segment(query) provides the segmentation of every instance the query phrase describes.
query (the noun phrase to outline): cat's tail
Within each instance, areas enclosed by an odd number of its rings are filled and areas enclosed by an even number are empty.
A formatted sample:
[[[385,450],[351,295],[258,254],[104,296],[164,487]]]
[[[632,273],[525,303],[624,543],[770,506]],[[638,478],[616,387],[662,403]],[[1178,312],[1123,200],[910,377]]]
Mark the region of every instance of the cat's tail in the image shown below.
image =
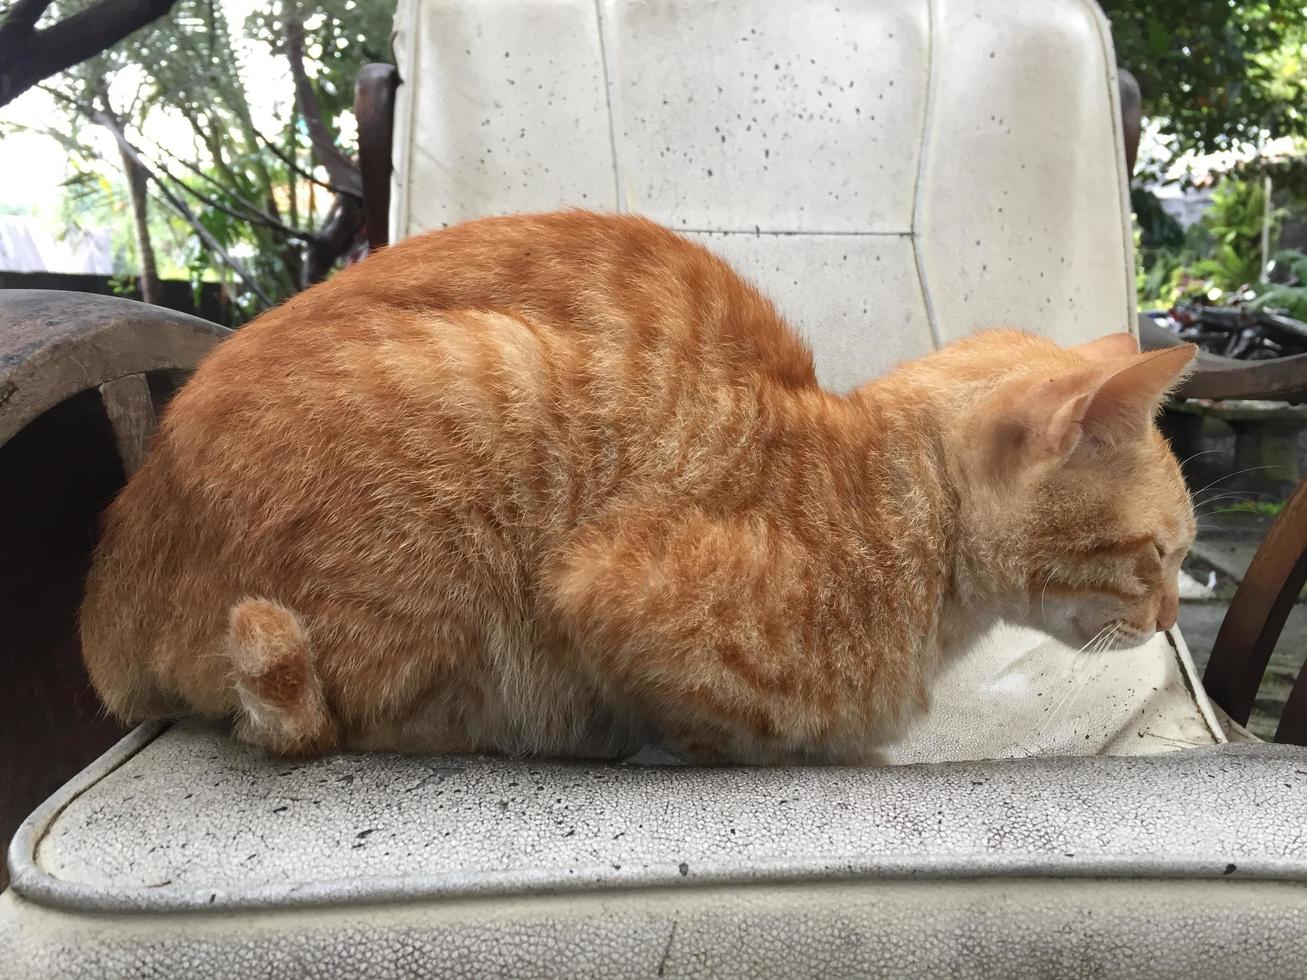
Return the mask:
[[[322,684],[314,665],[314,654],[307,632],[294,612],[273,601],[249,597],[230,609],[227,646],[240,705],[237,715],[236,733],[239,738],[275,753],[292,756],[315,756],[336,747],[338,739],[337,724],[323,696]]]

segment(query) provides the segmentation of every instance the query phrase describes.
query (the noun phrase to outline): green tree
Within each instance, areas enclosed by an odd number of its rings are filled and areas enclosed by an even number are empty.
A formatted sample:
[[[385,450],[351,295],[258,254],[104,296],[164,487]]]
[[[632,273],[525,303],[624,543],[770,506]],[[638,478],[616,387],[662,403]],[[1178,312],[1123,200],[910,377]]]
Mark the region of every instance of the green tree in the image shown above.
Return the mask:
[[[113,134],[132,205],[144,288],[153,274],[150,207],[161,205],[191,228],[190,265],[197,279],[212,267],[233,284],[235,294],[248,313],[275,303],[325,275],[355,245],[362,226],[361,181],[351,151],[342,145],[339,122],[351,103],[353,76],[364,63],[384,57],[391,7],[389,0],[327,0],[310,8],[292,0],[253,15],[245,25],[229,25],[220,5],[204,0],[177,0],[173,14],[132,35],[121,44],[68,70],[46,86],[71,115],[67,125],[50,130],[63,139],[82,131],[77,123],[92,122]],[[257,125],[236,37],[266,45],[289,68],[282,113],[269,132]],[[160,114],[184,121],[194,140],[194,152],[173,154],[148,140],[151,119]]]
[[[1307,119],[1301,109],[1307,81],[1303,68],[1304,44],[1307,40],[1307,12],[1301,3],[1282,0],[1192,2],[1188,0],[1100,0],[1111,22],[1117,60],[1139,79],[1145,116],[1166,119],[1177,140],[1177,151],[1212,152],[1240,143],[1257,144],[1263,132],[1278,136],[1307,136]]]
[[[0,18],[0,106],[5,105],[35,84],[107,49],[168,11],[177,0],[103,0],[82,6],[63,19],[50,24],[45,16],[53,5],[53,0],[13,0]]]

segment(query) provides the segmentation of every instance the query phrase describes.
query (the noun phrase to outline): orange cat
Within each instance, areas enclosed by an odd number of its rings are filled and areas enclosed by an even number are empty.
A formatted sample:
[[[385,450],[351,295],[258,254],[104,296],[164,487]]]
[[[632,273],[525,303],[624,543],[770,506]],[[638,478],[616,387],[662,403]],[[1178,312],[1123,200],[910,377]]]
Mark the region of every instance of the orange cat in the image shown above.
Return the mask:
[[[864,761],[926,703],[940,664],[999,617],[1044,629],[1078,647],[1106,629],[1128,646],[1175,621],[1177,568],[1195,528],[1179,467],[1150,419],[1194,354],[1188,346],[1143,355],[1124,333],[1071,350],[1014,330],[987,332],[906,364],[846,397],[819,388],[808,350],[766,300],[709,252],[641,218],[572,213],[484,220],[415,238],[381,252],[259,318],[212,353],[167,410],[148,459],[110,509],[82,613],[83,649],[93,682],[112,712],[128,720],[191,712],[235,718],[239,737],[279,753],[313,754],[337,748],[619,756],[655,739],[696,761]]]

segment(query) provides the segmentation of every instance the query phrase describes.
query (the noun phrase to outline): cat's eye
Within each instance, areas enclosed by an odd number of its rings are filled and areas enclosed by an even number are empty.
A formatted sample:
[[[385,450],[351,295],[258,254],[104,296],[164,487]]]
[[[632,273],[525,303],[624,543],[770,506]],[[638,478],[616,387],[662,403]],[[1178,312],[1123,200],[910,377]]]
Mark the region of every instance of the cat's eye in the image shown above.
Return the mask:
[[[1166,557],[1166,551],[1163,545],[1160,541],[1154,540],[1153,542],[1159,559],[1164,561]]]

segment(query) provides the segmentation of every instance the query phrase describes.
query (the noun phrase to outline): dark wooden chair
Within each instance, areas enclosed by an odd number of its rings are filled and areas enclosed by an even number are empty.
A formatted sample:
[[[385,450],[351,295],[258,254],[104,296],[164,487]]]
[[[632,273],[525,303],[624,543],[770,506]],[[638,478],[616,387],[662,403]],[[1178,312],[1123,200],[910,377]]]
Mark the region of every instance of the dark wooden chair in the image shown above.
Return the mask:
[[[1307,354],[1267,360],[1243,361],[1201,352],[1198,357],[1195,370],[1176,392],[1175,397],[1181,399],[1250,399],[1295,402],[1307,402]],[[1148,316],[1140,315],[1138,330],[1143,349],[1158,349],[1183,343],[1177,337],[1158,325]]]
[[[1307,479],[1300,483],[1259,548],[1222,622],[1203,680],[1208,694],[1232,719],[1242,725],[1247,724],[1258,688],[1292,607],[1307,582]],[[1307,746],[1307,667],[1302,668],[1280,718],[1275,741]]]
[[[6,679],[0,759],[0,841],[5,841],[32,809],[126,732],[103,712],[84,672],[76,630],[76,616],[101,511],[144,457],[157,414],[196,364],[228,331],[210,323],[145,304],[98,295],[28,290],[0,291],[0,619],[4,628],[0,667]],[[8,873],[0,868],[0,888]]]

